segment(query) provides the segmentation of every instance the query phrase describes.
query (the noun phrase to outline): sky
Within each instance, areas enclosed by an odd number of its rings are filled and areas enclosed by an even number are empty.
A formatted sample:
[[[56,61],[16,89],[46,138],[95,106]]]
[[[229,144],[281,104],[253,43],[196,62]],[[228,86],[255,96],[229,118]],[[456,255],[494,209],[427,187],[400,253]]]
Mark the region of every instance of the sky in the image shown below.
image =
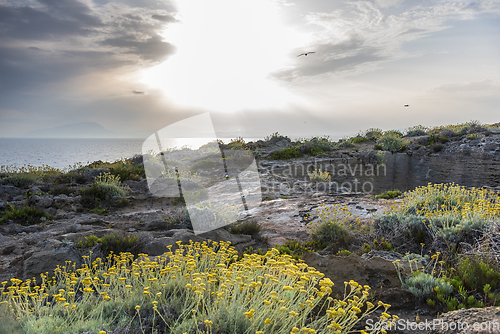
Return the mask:
[[[352,135],[372,127],[401,130],[416,125],[432,126],[477,120],[488,124],[500,122],[500,0],[366,0],[354,1],[332,0],[128,0],[118,1],[96,0],[0,0],[0,137],[18,137],[30,131],[81,122],[96,122],[110,130],[128,137],[146,138],[158,130],[189,117],[209,112],[218,138],[261,137],[277,132],[295,138],[327,135],[334,138]]]

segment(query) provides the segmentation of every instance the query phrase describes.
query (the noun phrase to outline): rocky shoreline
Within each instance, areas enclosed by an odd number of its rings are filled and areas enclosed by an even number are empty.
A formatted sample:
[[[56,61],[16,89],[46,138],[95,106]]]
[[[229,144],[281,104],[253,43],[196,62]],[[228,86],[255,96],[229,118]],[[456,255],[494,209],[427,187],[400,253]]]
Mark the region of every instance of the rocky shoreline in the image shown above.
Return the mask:
[[[9,220],[0,225],[0,282],[15,278],[26,280],[46,272],[51,273],[56,266],[72,260],[77,266],[83,263],[82,256],[91,254],[91,260],[104,255],[100,242],[89,248],[80,248],[77,243],[92,235],[99,238],[109,235],[136,237],[138,241],[132,250],[136,253],[145,253],[152,257],[162,255],[168,246],[176,247],[176,241],[229,241],[241,253],[250,246],[264,250],[291,240],[308,241],[310,217],[320,205],[342,205],[359,218],[360,224],[369,222],[373,217],[398,204],[398,200],[380,200],[373,197],[373,191],[381,192],[388,189],[396,189],[399,183],[402,190],[416,182],[446,182],[457,177],[460,184],[461,174],[476,175],[468,179],[469,186],[484,186],[493,189],[500,189],[500,130],[489,130],[487,135],[474,138],[465,136],[450,139],[438,153],[424,144],[429,136],[412,137],[405,153],[385,153],[384,164],[390,167],[384,177],[347,175],[338,178],[339,185],[356,179],[360,182],[372,182],[375,188],[370,193],[349,189],[345,186],[335,189],[317,188],[317,183],[304,179],[304,173],[297,175],[284,172],[292,165],[313,165],[319,162],[330,162],[331,166],[343,164],[379,164],[371,143],[363,143],[353,148],[339,149],[309,157],[284,160],[270,160],[275,152],[295,145],[291,141],[281,138],[267,142],[259,142],[248,144],[258,158],[260,181],[265,198],[260,206],[239,214],[237,223],[254,222],[261,227],[257,235],[233,234],[225,227],[198,236],[194,234],[183,202],[173,198],[160,198],[152,195],[144,178],[122,182],[127,187],[126,206],[113,205],[104,216],[82,208],[80,191],[92,184],[93,177],[105,170],[89,170],[83,183],[72,181],[62,186],[41,181],[23,186],[17,186],[6,183],[0,184],[0,212],[9,209],[9,203],[17,207],[28,206],[43,210],[52,218],[26,227]],[[334,245],[321,251],[306,253],[303,258],[306,263],[322,272],[342,289],[344,281],[351,279],[377,288],[378,298],[392,305],[392,312],[410,320],[436,319],[437,313],[426,304],[416,304],[411,294],[403,289],[392,261],[398,258],[398,253],[372,251],[361,256],[354,253],[347,257],[336,255],[339,248]],[[469,320],[486,319],[498,319],[496,308],[487,308],[476,311],[466,310],[451,312],[445,315],[446,319],[466,313]],[[462,172],[453,174],[458,161],[465,161]],[[415,175],[412,182],[401,182],[410,175]],[[414,333],[419,331],[396,330],[395,333]],[[413,173],[411,166],[415,160],[417,164]],[[357,239],[360,245],[367,240]],[[435,330],[431,333],[448,333]]]

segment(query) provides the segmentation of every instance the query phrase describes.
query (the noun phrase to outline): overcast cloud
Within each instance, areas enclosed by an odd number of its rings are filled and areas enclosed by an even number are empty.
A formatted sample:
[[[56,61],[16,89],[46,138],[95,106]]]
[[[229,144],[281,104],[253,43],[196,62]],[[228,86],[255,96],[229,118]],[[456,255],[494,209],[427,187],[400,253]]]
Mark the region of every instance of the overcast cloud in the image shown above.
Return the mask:
[[[447,0],[437,1],[383,0],[361,1],[321,0],[276,0],[280,10],[282,24],[297,32],[297,39],[304,42],[286,51],[287,61],[268,74],[268,79],[300,98],[303,103],[289,103],[286,108],[241,108],[230,115],[211,110],[217,132],[226,136],[263,136],[276,131],[287,132],[291,136],[323,135],[342,136],[369,127],[402,128],[417,124],[435,125],[439,122],[456,123],[474,118],[484,122],[498,122],[498,105],[500,101],[500,2],[493,0]],[[168,92],[141,81],[141,71],[169,61],[175,56],[179,46],[168,37],[171,30],[183,25],[186,21],[176,2],[149,0],[108,1],[104,0],[2,0],[0,4],[0,137],[17,136],[31,130],[85,121],[96,121],[110,130],[146,138],[153,131],[184,118],[206,111],[203,107],[194,108],[180,105]],[[411,114],[401,116],[401,105],[411,104]],[[200,57],[216,54],[218,50],[205,49]],[[316,52],[306,57],[296,57],[304,51]],[[192,73],[192,82],[197,80],[196,73]],[[211,15],[233,15],[219,12]],[[225,32],[232,31],[229,27],[222,27]],[[219,36],[209,36],[215,42]]]

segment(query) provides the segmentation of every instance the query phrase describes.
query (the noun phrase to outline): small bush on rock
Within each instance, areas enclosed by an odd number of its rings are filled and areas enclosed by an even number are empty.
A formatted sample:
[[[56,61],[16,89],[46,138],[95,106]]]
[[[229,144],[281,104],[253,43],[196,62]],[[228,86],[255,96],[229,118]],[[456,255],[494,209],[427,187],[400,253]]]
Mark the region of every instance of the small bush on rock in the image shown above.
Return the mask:
[[[261,231],[261,227],[258,223],[257,221],[246,221],[242,223],[240,223],[229,228],[229,232],[233,234],[239,234],[257,236],[260,231]]]
[[[388,191],[385,193],[380,194],[375,196],[375,198],[380,199],[392,199],[402,195],[401,191],[397,190],[393,190],[395,191]]]
[[[399,137],[403,137],[403,133],[401,131],[397,130],[387,130],[389,131],[384,131],[383,135],[386,136],[386,135]]]
[[[383,130],[379,128],[371,128],[367,130],[366,131],[364,136],[366,136],[364,137],[371,139],[369,140],[375,141],[379,139],[383,134]]]
[[[393,152],[401,152],[407,149],[408,143],[407,141],[399,136],[392,134],[388,134],[381,137],[377,140],[377,144],[380,148],[381,150]]]
[[[95,178],[95,182],[89,187],[85,188],[81,190],[81,201],[82,205],[86,208],[93,209],[100,206],[101,203],[108,201],[114,197],[124,197],[125,195],[126,188],[121,186],[120,178],[109,173],[105,173],[100,175]]]
[[[82,240],[78,241],[77,246],[77,247],[82,248],[89,248],[95,246],[96,244],[99,240],[99,238],[94,235],[91,235],[86,237]]]
[[[298,147],[290,147],[274,152],[271,156],[272,159],[277,160],[286,160],[294,158],[298,158],[302,156],[302,155],[297,148]]]
[[[136,181],[145,176],[145,168],[141,165],[136,165],[129,163],[120,163],[115,166],[110,168],[110,173],[115,176],[119,178],[123,182],[129,180]]]
[[[370,138],[365,137],[361,136],[355,136],[357,137],[352,137],[347,140],[351,142],[352,143],[357,144],[365,142],[369,142],[373,140]]]
[[[306,242],[304,243],[297,240],[291,239],[292,240],[287,240],[284,244],[280,245],[276,245],[275,247],[281,254],[285,254],[289,255],[296,260],[300,260],[305,253],[318,250],[314,248],[315,244],[310,242]]]
[[[337,222],[322,222],[311,229],[311,239],[316,240],[325,245],[335,243],[339,243],[339,245],[344,246],[349,242],[350,238],[349,232],[346,227]]]
[[[11,220],[16,223],[27,226],[37,224],[50,219],[50,216],[42,210],[34,207],[25,206],[20,208],[15,208],[14,204],[8,203],[10,208],[3,211],[2,216],[0,219],[0,225],[4,224],[6,221]]]
[[[408,291],[418,298],[425,299],[430,297],[434,297],[434,295],[436,288],[441,291],[443,291],[446,295],[450,295],[453,290],[453,286],[443,278],[437,278],[430,274],[419,272],[421,271],[413,271],[411,277],[405,280],[404,285],[403,283],[402,288]]]
[[[425,127],[421,125],[416,125],[418,126],[409,127],[406,133],[406,136],[409,137],[423,136],[427,134],[428,128]]]
[[[102,249],[103,253],[107,256],[110,252],[117,254],[121,252],[129,252],[138,244],[139,238],[136,236],[117,236],[112,233],[99,238],[94,235],[87,236],[82,240],[78,241],[77,247],[82,248],[90,248],[94,246],[99,243],[102,245]]]
[[[342,140],[334,146],[337,148],[351,148],[357,146],[354,143],[348,140]]]
[[[102,250],[106,255],[112,252],[116,254],[123,252],[130,252],[138,243],[140,239],[136,236],[116,236],[113,234],[109,234],[104,236],[98,240],[102,245]]]
[[[323,182],[329,182],[330,180],[330,176],[329,172],[326,171],[322,172],[320,168],[318,171],[314,171],[310,173],[308,173],[309,179],[314,182],[314,181]]]

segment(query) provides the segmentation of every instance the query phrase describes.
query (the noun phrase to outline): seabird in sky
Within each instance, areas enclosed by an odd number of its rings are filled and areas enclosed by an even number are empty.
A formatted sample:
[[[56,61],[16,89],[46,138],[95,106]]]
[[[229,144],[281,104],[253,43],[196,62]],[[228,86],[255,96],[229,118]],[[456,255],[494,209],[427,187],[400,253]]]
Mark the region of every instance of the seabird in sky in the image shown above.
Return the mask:
[[[409,107],[409,104],[405,104],[404,107]]]
[[[297,56],[297,57],[304,56],[302,55],[307,56],[309,54],[316,53],[314,52],[304,52],[306,53],[302,53]]]

